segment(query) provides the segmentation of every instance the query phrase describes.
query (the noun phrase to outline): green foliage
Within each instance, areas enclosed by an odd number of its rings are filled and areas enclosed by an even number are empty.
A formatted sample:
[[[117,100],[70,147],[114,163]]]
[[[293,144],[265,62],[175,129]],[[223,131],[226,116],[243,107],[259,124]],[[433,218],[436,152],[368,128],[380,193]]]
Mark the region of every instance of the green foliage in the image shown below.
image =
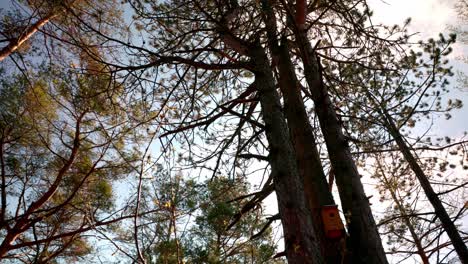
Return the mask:
[[[178,263],[177,260],[189,263],[283,263],[280,261],[276,261],[271,258],[276,252],[276,247],[273,242],[270,227],[258,239],[250,240],[251,236],[260,231],[266,222],[261,218],[260,207],[248,213],[235,225],[228,229],[228,225],[233,221],[235,215],[239,212],[245,201],[231,201],[240,196],[248,193],[249,186],[243,179],[234,180],[223,177],[217,177],[202,184],[197,184],[192,180],[184,180],[181,174],[171,178],[164,172],[160,172],[156,178],[159,183],[154,185],[153,202],[163,211],[152,216],[150,223],[155,223],[156,241],[152,242],[150,251],[144,253],[149,263]],[[191,220],[194,215],[195,221]]]
[[[36,223],[19,236],[18,243],[43,239],[94,224],[115,215],[141,213],[109,228],[111,242],[123,247],[118,250],[133,257],[137,243],[149,263],[281,263],[271,258],[277,252],[270,227],[256,240],[249,240],[266,225],[261,205],[248,212],[232,227],[227,228],[249,199],[235,199],[252,191],[244,177],[259,164],[233,156],[243,152],[264,155],[268,152],[257,104],[258,93],[235,99],[249,87],[256,73],[252,66],[245,66],[249,56],[232,50],[223,35],[229,35],[249,44],[258,41],[266,46],[265,23],[259,1],[226,1],[221,4],[213,1],[128,1],[129,15],[123,21],[118,1],[21,0],[26,14],[19,9],[2,16],[0,27],[5,42],[17,36],[33,21],[46,14],[55,13],[54,22],[43,29],[45,43],[30,41],[32,50],[25,44],[17,62],[34,67],[0,81],[0,128],[7,182],[8,208],[6,224],[12,227],[27,210],[28,206],[57,183],[57,188],[44,204],[25,219]],[[310,25],[310,39],[319,40],[316,47],[323,66],[323,80],[348,136],[363,163],[373,159],[368,152],[389,150],[396,147],[383,121],[383,110],[387,111],[403,133],[414,132],[437,114],[451,119],[452,112],[463,107],[463,100],[450,97],[450,77],[454,74],[448,60],[456,35],[441,36],[414,44],[406,31],[410,19],[400,26],[369,25],[372,13],[365,1],[313,1],[310,11],[315,23]],[[373,171],[382,203],[393,199],[382,221],[391,221],[382,228],[387,231],[390,246],[414,246],[406,240],[408,223],[390,220],[404,213],[419,213],[411,204],[417,204],[418,184],[404,160],[396,156],[385,170],[394,172],[392,177],[382,184],[384,173]],[[26,263],[40,254],[42,261],[79,261],[93,251],[86,237],[69,237],[15,251]],[[154,152],[160,146],[167,160],[178,160],[166,168],[201,168],[201,175],[213,171],[212,180],[206,181],[164,171],[143,151]],[[432,178],[458,184],[444,175],[459,168],[468,169],[465,161],[436,158],[425,161],[424,168]],[[286,35],[294,48],[298,48],[291,35],[287,13],[277,2],[273,7],[278,16],[276,36]],[[454,143],[451,138],[436,139],[414,135],[415,148]],[[50,65],[40,67],[29,61],[28,55],[49,55]],[[114,182],[125,177],[125,201],[118,200]],[[411,219],[410,224],[421,234],[429,229],[422,221]],[[294,63],[299,80],[305,76],[296,51]],[[226,25],[227,16],[238,4],[241,10]],[[210,70],[210,67],[240,64],[236,69]],[[158,144],[152,141],[163,133],[183,130],[162,138]],[[139,179],[142,183],[141,193],[133,193]],[[449,154],[458,157],[462,150],[456,149]],[[316,130],[318,142],[323,142],[322,134]],[[459,9],[460,16],[466,17],[465,9]],[[138,32],[127,32],[132,24]],[[48,260],[55,252],[57,260]],[[213,157],[219,158],[213,168]],[[125,205],[121,210],[114,210],[119,205]],[[76,140],[79,149],[73,152]],[[185,150],[176,156],[179,147]],[[146,179],[148,173],[156,179]],[[397,192],[398,199],[389,196]],[[190,129],[200,124],[201,129]]]
[[[7,224],[11,226],[18,222],[24,221],[22,214],[32,214],[27,217],[38,223],[39,231],[28,229],[19,234],[24,241],[41,239],[46,240],[57,235],[85,228],[114,208],[115,197],[113,189],[113,181],[128,174],[132,167],[131,162],[123,159],[117,155],[118,151],[133,152],[124,145],[118,146],[112,145],[113,140],[124,141],[127,135],[122,126],[127,124],[125,117],[120,115],[121,88],[112,89],[112,80],[107,76],[101,78],[101,74],[81,74],[64,70],[57,67],[49,66],[28,75],[13,75],[1,81],[0,94],[0,133],[4,176],[9,183],[5,186],[8,201],[19,201],[18,205],[12,202],[12,207],[7,207],[5,219],[9,219]],[[41,255],[43,259],[50,255],[56,258],[81,258],[92,252],[85,237],[67,235],[50,243],[40,244],[39,250],[25,251],[25,257]],[[44,216],[26,210],[30,205],[50,193],[50,196],[35,210],[44,211]],[[84,90],[97,92],[87,93],[84,101]]]
[[[179,242],[173,239],[168,241],[163,241],[158,244],[154,245],[154,251],[158,253],[158,258],[157,258],[155,263],[168,264],[176,264],[180,263],[178,260],[177,251],[178,251],[177,247],[178,247],[177,243],[179,243]]]
[[[192,229],[192,246],[189,250],[192,263],[243,263],[247,262],[260,263],[271,262],[276,248],[272,243],[270,229],[268,229],[258,240],[250,240],[250,236],[260,231],[265,223],[262,219],[258,208],[251,212],[245,214],[241,220],[232,227],[228,228],[234,217],[242,208],[244,201],[233,201],[234,199],[247,193],[249,189],[249,185],[241,179],[234,180],[220,177],[206,183],[207,187],[206,191],[201,194],[200,201],[205,201],[200,204],[201,213],[196,219],[196,224]]]

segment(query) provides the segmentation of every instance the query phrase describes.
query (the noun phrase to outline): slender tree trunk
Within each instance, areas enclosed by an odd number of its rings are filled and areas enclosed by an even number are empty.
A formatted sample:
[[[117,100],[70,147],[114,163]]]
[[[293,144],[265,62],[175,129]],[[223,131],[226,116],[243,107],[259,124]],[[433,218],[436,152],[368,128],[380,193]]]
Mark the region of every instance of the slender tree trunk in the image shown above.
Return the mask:
[[[387,190],[390,192],[391,196],[395,203],[402,216],[403,220],[409,231],[412,237],[417,249],[418,254],[420,257],[423,264],[429,264],[429,259],[425,252],[421,242],[421,240],[417,234],[413,224],[411,222],[407,211],[401,203],[401,197],[398,195],[390,181],[386,176],[381,164],[379,160],[377,160],[378,166],[384,181],[384,185],[385,185]]]
[[[255,82],[254,84],[258,90],[262,114],[266,128],[266,134],[270,150],[270,162],[276,194],[277,195],[279,211],[281,217],[284,235],[286,257],[291,264],[325,263],[322,257],[318,241],[312,223],[311,215],[306,203],[304,192],[303,182],[298,173],[294,152],[288,133],[288,129],[282,111],[278,94],[276,90],[272,70],[264,49],[258,44],[249,50],[251,60],[254,65]]]
[[[468,263],[468,250],[466,245],[456,227],[444,207],[436,192],[433,189],[426,175],[420,166],[416,158],[403,138],[398,128],[394,122],[392,117],[381,107],[385,120],[386,125],[389,132],[397,144],[405,159],[407,161],[421,185],[428,199],[434,208],[436,216],[439,218],[445,231],[449,237],[462,263]]]
[[[53,18],[57,16],[57,14],[56,13],[52,13],[40,19],[36,22],[28,27],[17,37],[9,42],[9,44],[1,49],[0,52],[0,61],[4,60],[7,57],[12,53],[18,49],[23,43],[29,39],[42,27],[46,24]]]
[[[6,188],[7,183],[6,182],[6,167],[4,157],[4,139],[3,134],[0,140],[0,163],[1,183],[1,201],[0,222],[0,229],[4,228],[4,227],[6,216],[7,199]]]
[[[297,44],[300,50],[304,68],[305,78],[310,90],[327,148],[335,176],[344,212],[348,225],[350,236],[348,243],[348,248],[351,252],[352,263],[367,263],[371,264],[388,263],[385,254],[377,228],[371,210],[369,202],[365,194],[363,186],[355,163],[353,159],[346,139],[342,131],[341,125],[337,117],[326,87],[323,83],[320,63],[304,31],[295,30]]]

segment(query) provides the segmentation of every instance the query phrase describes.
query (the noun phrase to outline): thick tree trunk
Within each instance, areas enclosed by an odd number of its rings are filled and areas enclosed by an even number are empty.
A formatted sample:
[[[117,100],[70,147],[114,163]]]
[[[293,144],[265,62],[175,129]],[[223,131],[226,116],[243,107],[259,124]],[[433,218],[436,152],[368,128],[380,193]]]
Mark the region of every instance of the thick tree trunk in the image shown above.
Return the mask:
[[[4,47],[0,50],[0,61],[4,60],[7,57],[12,53],[18,49],[22,44],[33,36],[40,28],[46,24],[53,18],[58,15],[52,13],[48,15],[38,20],[38,21],[26,28],[24,32],[22,32],[19,36],[14,39],[10,41],[8,45]]]
[[[383,108],[382,110],[384,115],[386,126],[393,138],[396,142],[405,159],[409,164],[425,193],[428,199],[434,208],[436,216],[439,218],[445,231],[449,237],[462,263],[468,263],[468,250],[466,245],[456,227],[444,207],[436,192],[433,189],[426,175],[420,166],[416,158],[412,153],[409,146],[407,145],[393,119]]]
[[[255,84],[259,94],[262,114],[266,128],[266,134],[270,150],[270,162],[274,185],[278,201],[278,206],[283,228],[285,245],[285,252],[289,263],[293,264],[324,263],[312,223],[311,214],[306,204],[304,192],[303,182],[298,173],[294,152],[288,133],[288,129],[282,111],[278,94],[276,90],[272,70],[264,49],[259,44],[255,47],[252,47],[249,51],[252,62],[254,64]]]
[[[334,204],[333,197],[329,189],[317,149],[314,133],[308,116],[306,112],[294,66],[289,55],[286,38],[282,39],[282,46],[279,46],[277,37],[278,31],[276,23],[277,20],[270,1],[263,0],[262,5],[265,24],[267,31],[268,45],[278,69],[279,73],[279,85],[283,95],[285,112],[292,144],[294,149],[299,175],[302,179],[307,203],[311,212],[314,229],[319,242],[320,250],[325,259],[326,263],[342,263],[342,248],[343,243],[339,239],[331,240],[326,237],[323,222],[321,216],[321,206]],[[305,10],[305,0],[304,5]]]
[[[342,252],[340,239],[330,239],[326,237],[323,222],[321,216],[321,208],[325,205],[332,205],[335,203],[329,188],[316,145],[315,136],[303,102],[300,88],[285,40],[279,50],[278,58],[279,80],[279,85],[283,95],[286,115],[292,143],[295,151],[298,169],[299,174],[303,180],[304,184],[304,189],[310,210],[311,210],[314,228],[319,241],[321,251],[327,263],[342,263]]]
[[[315,106],[315,110],[318,117],[336,179],[342,205],[347,222],[350,235],[348,250],[351,250],[352,263],[367,263],[371,264],[388,263],[385,254],[371,210],[369,202],[365,194],[363,186],[357,168],[353,159],[346,139],[343,134],[341,125],[337,117],[326,88],[323,83],[319,61],[306,35],[306,31],[296,31],[296,39],[301,55],[303,61],[305,77],[309,87]]]

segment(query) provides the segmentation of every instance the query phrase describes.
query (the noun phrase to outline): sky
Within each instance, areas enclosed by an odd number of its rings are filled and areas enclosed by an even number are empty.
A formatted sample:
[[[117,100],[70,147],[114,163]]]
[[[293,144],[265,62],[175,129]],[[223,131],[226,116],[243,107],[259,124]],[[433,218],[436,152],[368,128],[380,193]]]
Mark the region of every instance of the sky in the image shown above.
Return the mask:
[[[409,26],[409,33],[418,33],[415,37],[419,39],[437,38],[439,33],[448,34],[450,26],[457,26],[462,22],[457,19],[457,15],[455,9],[453,8],[458,0],[389,0],[385,1],[379,0],[369,0],[369,5],[374,11],[373,21],[388,24],[400,24],[407,18],[411,17],[411,23]],[[464,107],[456,112],[451,120],[438,120],[436,124],[432,128],[433,134],[441,134],[458,137],[462,136],[463,132],[468,129],[468,121],[466,118],[468,115],[468,107]],[[457,58],[467,55],[467,47],[461,43],[456,43],[453,46],[454,51],[449,55],[455,70],[463,73],[468,74],[468,65],[461,63]],[[468,98],[468,87],[464,87],[458,88],[452,87],[451,97],[460,98]]]
[[[372,10],[374,10],[374,21],[389,24],[401,23],[401,22],[410,17],[412,18],[411,28],[428,36],[435,34],[444,30],[447,24],[454,22],[455,13],[452,7],[455,5],[456,1],[452,0],[410,0],[389,0],[385,1],[379,0],[368,0],[369,4]]]
[[[414,37],[417,39],[426,39],[431,37],[436,38],[440,32],[447,32],[449,25],[455,26],[461,21],[457,21],[454,6],[457,0],[388,0],[384,1],[380,0],[367,0],[374,13],[373,19],[374,23],[395,24],[402,24],[407,18],[411,17],[412,21],[409,27],[409,33],[419,33]],[[431,133],[440,134],[458,137],[461,137],[464,131],[468,129],[468,105],[454,113],[452,120],[438,120]],[[454,44],[454,52],[450,55],[453,60],[467,53],[467,48],[460,43]],[[453,89],[451,96],[463,99],[468,99],[468,87],[462,87]],[[456,70],[468,74],[468,66],[454,60],[453,64]],[[272,213],[276,212],[276,199],[272,195],[267,201],[269,209]],[[8,10],[10,0],[0,0],[0,8]],[[372,202],[377,204],[377,194]],[[468,226],[468,219],[465,219],[464,226]]]
[[[437,39],[440,32],[448,35],[450,25],[457,26],[460,22],[453,7],[457,1],[451,0],[389,0],[385,1],[377,0],[368,0],[370,8],[374,11],[374,15],[372,19],[374,24],[381,23],[388,25],[398,24],[401,25],[407,18],[411,17],[411,22],[408,29],[408,33],[417,33],[414,40],[425,40],[429,38]],[[465,107],[454,112],[452,117],[449,121],[442,118],[435,120],[435,123],[431,126],[429,135],[448,136],[459,138],[463,137],[464,131],[468,130],[468,104]],[[451,62],[455,70],[468,74],[468,65],[462,63],[456,60],[461,56],[466,56],[467,52],[467,47],[461,43],[456,43],[453,47],[454,51],[450,55]],[[373,195],[370,201],[375,212],[384,212],[382,205],[379,201],[379,195],[369,184],[365,184],[366,191],[367,195]],[[450,93],[450,98],[468,99],[468,87],[455,88],[456,84],[453,81]],[[272,213],[277,212],[276,201],[276,197],[272,194],[266,201],[267,207]],[[418,263],[419,259],[409,259],[401,263],[405,264]],[[468,228],[468,217],[465,217],[462,222],[464,228]],[[419,133],[426,131],[429,125],[421,126]],[[389,257],[389,263],[398,263],[398,259]],[[339,195],[335,193],[335,200],[339,205]],[[466,173],[466,171],[458,171],[461,173]],[[467,175],[463,176],[468,179]]]
[[[411,17],[411,22],[409,26],[409,33],[418,33],[415,37],[422,40],[430,38],[437,39],[440,32],[448,35],[450,27],[459,26],[464,27],[468,26],[457,19],[457,15],[454,6],[458,0],[389,0],[385,1],[377,0],[368,0],[370,6],[374,13],[373,19],[374,23],[380,22],[387,25],[396,24],[401,24],[406,19]],[[431,127],[428,123],[425,128],[421,126],[421,130],[424,131],[430,127],[428,135],[447,136],[454,137],[460,139],[464,136],[464,131],[468,130],[468,104],[462,108],[453,112],[453,117],[448,120],[441,118],[437,119]],[[462,43],[458,42],[453,45],[453,51],[449,56],[455,72],[461,72],[468,75],[468,65],[458,60],[462,56],[467,56],[468,52],[467,46]],[[467,102],[468,96],[468,87],[464,87],[452,80],[449,97],[452,98],[457,98]],[[371,200],[374,209],[379,208],[378,195],[375,195]],[[468,225],[468,216],[462,220],[462,225],[466,231]],[[462,173],[466,175],[458,175],[468,180],[466,171],[459,170],[454,173]],[[419,263],[410,259],[402,263]],[[368,187],[366,191],[369,195],[374,192]],[[389,258],[390,263],[396,263],[397,260]]]

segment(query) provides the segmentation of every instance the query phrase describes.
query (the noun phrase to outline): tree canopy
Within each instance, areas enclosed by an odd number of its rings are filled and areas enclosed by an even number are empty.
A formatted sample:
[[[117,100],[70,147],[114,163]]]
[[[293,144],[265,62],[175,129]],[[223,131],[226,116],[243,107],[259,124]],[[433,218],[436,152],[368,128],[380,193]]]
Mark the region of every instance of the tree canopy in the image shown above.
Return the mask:
[[[410,18],[399,25],[374,24],[370,3],[364,0],[343,1],[229,0],[207,1],[197,0],[179,1],[15,0],[0,16],[0,156],[1,176],[0,259],[8,263],[286,263],[468,263],[466,218],[467,206],[467,176],[466,135],[453,137],[431,131],[444,119],[449,119],[463,107],[463,99],[453,93],[456,79],[451,54],[458,35],[448,31],[429,39],[419,39],[409,30]],[[455,6],[462,20],[465,16],[463,0]]]

